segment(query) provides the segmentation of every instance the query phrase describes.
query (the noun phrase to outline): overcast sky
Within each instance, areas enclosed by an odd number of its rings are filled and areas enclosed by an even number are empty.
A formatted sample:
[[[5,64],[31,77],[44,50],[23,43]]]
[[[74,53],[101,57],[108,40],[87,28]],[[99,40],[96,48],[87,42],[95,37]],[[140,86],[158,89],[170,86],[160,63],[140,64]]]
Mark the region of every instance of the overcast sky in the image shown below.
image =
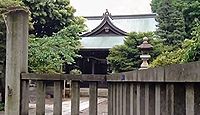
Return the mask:
[[[151,9],[150,4],[151,0],[69,0],[71,1],[71,5],[76,9],[76,11],[75,15],[82,16],[97,16],[102,15],[105,11],[107,8],[111,14],[114,15],[131,14],[146,14],[151,13]]]

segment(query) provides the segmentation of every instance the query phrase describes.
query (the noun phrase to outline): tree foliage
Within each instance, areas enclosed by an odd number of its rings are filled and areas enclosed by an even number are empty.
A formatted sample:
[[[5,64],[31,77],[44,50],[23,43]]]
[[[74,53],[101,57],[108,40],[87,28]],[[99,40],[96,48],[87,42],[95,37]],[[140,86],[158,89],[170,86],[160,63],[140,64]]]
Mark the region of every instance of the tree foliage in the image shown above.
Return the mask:
[[[172,6],[179,10],[182,14],[183,14],[185,27],[186,37],[184,37],[189,39],[185,39],[184,42],[181,43],[181,48],[177,47],[176,43],[175,46],[177,48],[173,48],[170,50],[163,51],[156,59],[155,58],[151,65],[153,67],[158,66],[162,66],[177,63],[183,63],[191,61],[195,61],[199,60],[200,57],[199,50],[200,45],[198,40],[199,34],[198,32],[200,31],[198,28],[199,28],[198,21],[197,22],[194,20],[199,20],[200,18],[200,1],[198,0],[168,0],[172,2]],[[159,4],[155,2],[158,0],[152,0],[151,5],[152,9],[155,13],[159,13],[159,10],[157,10],[162,8],[162,6],[160,4],[166,0],[160,0]],[[166,20],[169,20],[166,15],[166,17],[163,18]],[[171,23],[166,26],[172,27]],[[164,16],[168,13],[165,12],[164,15]],[[168,9],[164,10],[165,11],[168,11],[166,10]],[[184,35],[179,34],[182,36]]]
[[[173,4],[172,5],[181,12],[182,12],[184,18],[185,26],[185,30],[187,34],[186,37],[190,39],[191,39],[192,28],[194,27],[194,21],[197,17],[200,21],[200,1],[198,0],[171,0]],[[152,0],[151,3],[151,8],[154,13],[157,13],[158,8],[159,9],[161,2],[165,1],[163,0]]]
[[[141,33],[131,32],[133,33],[129,33],[129,35],[125,38],[124,43],[124,45],[120,45],[116,46],[111,49],[110,48],[110,53],[108,57],[108,60],[111,65],[112,70],[116,72],[120,72],[134,70],[132,69],[138,68],[140,67],[141,61],[140,56],[140,52],[138,48],[136,47],[139,46],[142,42],[142,38],[146,36],[147,37],[152,39],[153,35],[153,33]]]
[[[154,59],[152,63],[149,65],[152,67],[163,66],[173,64],[177,64],[182,62],[183,54],[187,51],[184,49],[178,48],[178,49],[170,51],[171,50],[165,51],[164,51]]]
[[[159,8],[162,1],[163,0],[152,0],[151,3],[151,9],[153,13],[156,13],[158,8]]]
[[[66,27],[54,35],[50,37],[36,38],[30,38],[29,41],[29,67],[30,71],[41,73],[57,73],[61,72],[61,67],[64,62],[70,64],[74,62],[74,58],[77,57],[78,50],[80,46],[80,38],[79,33],[83,32],[85,28],[84,21],[84,19],[79,17],[75,17],[72,21],[71,19],[71,24]]]
[[[193,61],[199,61],[200,59],[200,28],[199,22],[197,21],[192,33],[192,39],[187,39],[182,43],[182,47],[174,50],[172,51],[166,51],[161,54],[152,62],[151,67],[163,66],[171,64],[185,63]]]
[[[186,33],[185,32],[185,25],[182,13],[175,8],[170,0],[163,0],[161,3],[161,4],[157,11],[156,21],[158,22],[156,33],[160,38],[164,40],[164,45],[169,45],[176,46],[181,44],[181,43],[185,38]]]
[[[199,8],[200,4],[200,1],[198,0],[186,0],[183,6],[183,13],[185,21],[187,36],[188,38],[192,38],[189,36],[193,36],[191,34],[193,30],[192,30],[195,26],[195,19],[196,19],[200,20],[200,6]]]
[[[49,0],[41,2],[42,1],[36,0],[38,1],[30,0],[23,0],[24,4],[29,7],[29,9],[31,13],[31,18],[32,18],[31,22],[33,23],[33,28],[35,29],[30,30],[30,32],[29,33],[34,35],[37,37],[50,36],[59,31],[65,27],[69,25],[70,25],[71,21],[74,17],[74,15],[75,9],[70,5],[70,1],[68,0]]]
[[[182,60],[184,62],[199,61],[200,59],[200,21],[197,19],[195,22],[195,27],[193,27],[193,31],[191,35],[193,36],[192,39],[194,42],[191,44],[190,45],[186,50],[186,54],[185,52],[184,56]]]
[[[149,5],[151,5],[151,9],[153,13],[157,13],[157,11],[161,6],[161,5],[164,0],[151,0],[151,4]],[[170,0],[174,6],[178,8],[178,10],[180,6],[182,10],[183,1],[186,1],[184,0]],[[177,5],[177,3],[178,3],[178,4]]]
[[[15,0],[0,0],[0,12],[2,12],[9,7],[19,6],[24,5],[29,7],[31,14],[32,22],[34,29],[29,31],[32,33],[32,37],[29,40],[30,44],[29,45],[29,70],[36,72],[59,72],[61,63],[64,61],[71,63],[75,60],[72,59],[77,56],[77,51],[80,44],[78,40],[80,39],[79,34],[84,31],[85,26],[84,23],[84,19],[80,17],[76,17],[72,14],[74,14],[75,10],[70,4],[69,0],[44,1],[40,2],[38,1],[26,0],[20,1],[22,0],[13,1]],[[0,17],[0,54],[1,52],[0,59],[5,61],[5,44],[6,40],[5,37],[6,29],[4,21],[2,17]]]

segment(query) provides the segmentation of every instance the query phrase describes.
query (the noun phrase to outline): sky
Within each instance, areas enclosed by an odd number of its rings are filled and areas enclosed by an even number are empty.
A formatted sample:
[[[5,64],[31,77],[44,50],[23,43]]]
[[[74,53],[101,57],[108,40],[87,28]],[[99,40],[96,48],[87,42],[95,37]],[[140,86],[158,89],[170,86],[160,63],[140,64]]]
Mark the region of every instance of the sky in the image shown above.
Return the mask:
[[[151,9],[150,4],[151,0],[70,0],[71,4],[76,10],[76,11],[75,15],[80,16],[100,16],[108,9],[109,12],[113,15],[125,15],[142,14],[146,14],[151,13]]]

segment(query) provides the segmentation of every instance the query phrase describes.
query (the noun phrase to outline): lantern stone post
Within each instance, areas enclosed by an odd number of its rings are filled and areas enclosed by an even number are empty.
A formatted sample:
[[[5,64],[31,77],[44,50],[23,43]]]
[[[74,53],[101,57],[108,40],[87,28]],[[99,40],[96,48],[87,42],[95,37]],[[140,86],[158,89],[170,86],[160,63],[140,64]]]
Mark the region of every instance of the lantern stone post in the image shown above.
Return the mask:
[[[153,46],[152,45],[148,43],[148,38],[146,37],[143,38],[143,43],[137,47],[142,51],[142,55],[140,55],[141,60],[142,58],[142,63],[140,67],[140,71],[142,69],[148,69],[149,66],[148,61],[151,57],[149,54],[149,51],[152,50]]]

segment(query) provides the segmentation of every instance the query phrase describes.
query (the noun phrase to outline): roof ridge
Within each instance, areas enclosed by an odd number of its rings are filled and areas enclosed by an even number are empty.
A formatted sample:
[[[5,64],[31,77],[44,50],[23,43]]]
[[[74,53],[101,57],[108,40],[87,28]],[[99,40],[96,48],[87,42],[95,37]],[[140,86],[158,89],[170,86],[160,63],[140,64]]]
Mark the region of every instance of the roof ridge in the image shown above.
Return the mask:
[[[102,19],[103,19],[99,25],[89,32],[86,33],[82,35],[82,37],[93,36],[100,35],[103,31],[104,35],[106,32],[106,34],[110,34],[110,32],[115,35],[127,35],[127,32],[124,31],[114,25],[111,21],[112,17],[111,12],[110,14],[106,8],[106,12],[104,13],[103,14]]]

